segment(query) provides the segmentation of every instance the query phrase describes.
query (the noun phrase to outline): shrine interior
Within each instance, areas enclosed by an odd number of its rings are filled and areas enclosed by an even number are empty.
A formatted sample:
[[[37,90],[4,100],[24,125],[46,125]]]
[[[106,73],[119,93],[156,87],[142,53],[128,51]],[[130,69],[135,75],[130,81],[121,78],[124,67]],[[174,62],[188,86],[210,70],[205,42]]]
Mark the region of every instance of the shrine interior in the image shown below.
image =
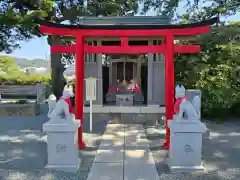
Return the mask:
[[[102,84],[102,102],[98,103],[105,105],[117,106],[121,105],[134,106],[141,106],[149,104],[156,104],[161,106],[165,106],[164,93],[164,70],[160,73],[152,74],[152,77],[160,76],[162,77],[158,77],[159,82],[154,82],[154,85],[148,84],[148,78],[153,72],[153,67],[154,63],[159,65],[160,60],[162,68],[164,68],[164,56],[161,54],[85,54],[85,72],[85,78],[92,76],[96,76],[96,78],[101,78]],[[128,45],[131,46],[145,46],[149,44],[149,39],[141,37],[139,39],[135,37],[134,40],[129,40]],[[102,46],[120,46],[121,44],[120,39],[109,40],[105,38],[105,39],[100,41]],[[154,88],[162,89],[162,93],[158,94],[163,97],[155,97],[155,101],[148,98],[151,94],[148,90],[152,92]],[[94,69],[89,67],[95,63],[99,66],[102,64],[102,75],[94,75]],[[154,45],[158,45],[164,41],[162,40],[153,40],[150,42]],[[84,42],[90,45],[96,46],[98,41],[93,41]],[[119,98],[126,99],[126,102],[120,102]],[[85,107],[90,104],[86,101],[85,101]],[[100,58],[101,63],[96,63],[98,60]],[[158,87],[160,82],[162,87]],[[151,59],[149,63],[147,60]],[[151,62],[150,66],[147,65]]]

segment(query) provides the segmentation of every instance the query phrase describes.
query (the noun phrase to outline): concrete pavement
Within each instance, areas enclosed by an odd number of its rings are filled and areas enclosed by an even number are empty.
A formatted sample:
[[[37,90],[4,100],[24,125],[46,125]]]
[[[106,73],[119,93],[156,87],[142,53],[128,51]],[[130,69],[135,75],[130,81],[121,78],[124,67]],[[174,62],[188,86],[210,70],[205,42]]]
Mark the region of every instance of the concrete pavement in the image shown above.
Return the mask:
[[[105,131],[100,145],[96,155],[89,174],[87,180],[137,180],[141,179],[148,180],[159,180],[159,178],[154,161],[151,151],[150,152],[148,141],[145,136],[144,129],[142,125],[130,124],[108,124]]]

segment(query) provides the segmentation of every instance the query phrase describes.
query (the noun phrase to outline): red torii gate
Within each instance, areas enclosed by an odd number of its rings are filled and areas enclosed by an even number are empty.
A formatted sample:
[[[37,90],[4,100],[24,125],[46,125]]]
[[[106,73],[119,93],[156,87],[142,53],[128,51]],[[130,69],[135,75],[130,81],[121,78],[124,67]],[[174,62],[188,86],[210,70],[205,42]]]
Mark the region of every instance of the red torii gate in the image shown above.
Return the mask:
[[[41,24],[40,28],[43,33],[49,35],[68,36],[72,36],[76,38],[76,44],[68,46],[66,45],[61,45],[51,46],[51,53],[76,53],[76,92],[75,96],[76,118],[81,120],[81,126],[78,131],[78,143],[79,149],[83,149],[85,146],[82,136],[83,120],[84,94],[84,53],[98,53],[113,54],[115,53],[130,54],[161,53],[165,55],[165,90],[166,112],[166,140],[164,144],[164,148],[168,149],[170,144],[170,131],[168,127],[168,120],[173,119],[174,109],[174,92],[175,88],[174,81],[174,53],[196,53],[200,51],[200,45],[174,45],[174,37],[185,36],[195,36],[201,34],[210,32],[210,26],[218,21],[218,18],[213,18],[205,21],[190,24],[178,25],[67,25],[48,22],[41,20],[40,23]],[[121,46],[90,46],[84,43],[84,37],[120,37],[121,42]],[[154,45],[142,46],[129,46],[128,41],[128,37],[165,37],[165,44],[153,46]]]

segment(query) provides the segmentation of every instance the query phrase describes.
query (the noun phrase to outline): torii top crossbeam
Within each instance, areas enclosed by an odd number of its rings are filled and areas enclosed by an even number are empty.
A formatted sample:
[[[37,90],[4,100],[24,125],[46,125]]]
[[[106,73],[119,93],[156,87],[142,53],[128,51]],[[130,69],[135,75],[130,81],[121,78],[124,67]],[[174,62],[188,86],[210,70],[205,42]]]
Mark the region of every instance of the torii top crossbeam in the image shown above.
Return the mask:
[[[40,28],[43,33],[48,35],[67,36],[71,36],[76,38],[76,44],[68,46],[63,45],[55,46],[51,46],[51,53],[76,53],[76,93],[75,97],[76,105],[76,118],[81,120],[83,123],[83,108],[84,68],[84,53],[111,53],[134,54],[157,53],[161,53],[165,55],[165,81],[166,117],[167,121],[172,119],[174,111],[174,53],[196,53],[200,51],[200,46],[196,45],[178,45],[174,44],[174,37],[185,36],[195,36],[201,34],[210,32],[210,26],[218,21],[218,18],[212,18],[212,19],[190,24],[173,25],[153,24],[116,25],[69,25],[53,23],[40,20]],[[121,46],[90,46],[84,43],[84,37],[120,37],[121,42]],[[129,46],[128,41],[129,37],[160,37],[165,39],[165,43],[160,45],[152,46],[154,45],[142,46]],[[82,140],[82,122],[79,131],[79,148],[83,148],[85,146]],[[164,147],[169,148],[169,130],[167,122],[166,142]]]

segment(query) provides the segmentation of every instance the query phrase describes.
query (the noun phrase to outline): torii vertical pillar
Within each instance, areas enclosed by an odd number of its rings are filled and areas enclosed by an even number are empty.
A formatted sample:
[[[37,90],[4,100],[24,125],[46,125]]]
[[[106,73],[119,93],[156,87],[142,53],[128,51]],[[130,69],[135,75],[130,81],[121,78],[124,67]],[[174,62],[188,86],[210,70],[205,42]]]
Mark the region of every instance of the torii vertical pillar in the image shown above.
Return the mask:
[[[169,149],[170,141],[170,131],[168,125],[168,121],[172,119],[173,119],[174,109],[174,83],[175,85],[174,78],[174,36],[171,34],[170,34],[166,36],[165,41],[166,48],[165,57],[165,95],[166,107],[166,140],[164,144],[164,148]]]
[[[84,37],[82,36],[77,36],[76,39],[76,51],[75,49],[76,55],[76,85],[75,90],[76,88],[75,97],[75,104],[76,110],[75,115],[76,113],[76,119],[80,120],[81,121],[80,126],[78,130],[78,148],[81,149],[85,148],[86,145],[85,144],[83,140],[83,123],[84,115],[83,111],[84,105]]]

